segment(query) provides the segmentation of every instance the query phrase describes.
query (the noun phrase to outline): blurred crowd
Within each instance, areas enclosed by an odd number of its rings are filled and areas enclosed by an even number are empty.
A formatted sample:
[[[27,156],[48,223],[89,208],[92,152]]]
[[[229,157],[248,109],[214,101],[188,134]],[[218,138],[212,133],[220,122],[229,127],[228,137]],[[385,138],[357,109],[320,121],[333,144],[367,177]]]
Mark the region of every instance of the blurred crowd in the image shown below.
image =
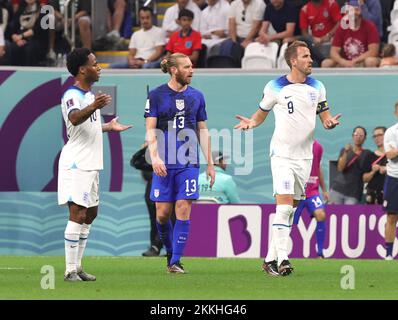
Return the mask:
[[[160,0],[141,7],[137,11],[133,0],[107,0],[108,15],[101,23],[106,23],[107,33],[98,39],[92,39],[91,0],[75,0],[77,45],[96,50],[112,49],[129,51],[125,62],[110,64],[111,68],[157,68],[162,58],[176,52],[181,52],[188,55],[196,67],[241,67],[244,56],[255,55],[271,60],[270,66],[283,68],[287,66],[276,62],[282,56],[287,44],[297,39],[307,42],[310,48],[315,67],[388,67],[398,65],[396,50],[398,39],[398,3],[394,5],[394,0],[297,0],[185,0],[165,1],[167,9],[163,15],[159,15]],[[65,0],[0,0],[0,65],[45,66],[54,65],[57,55],[68,53],[70,47],[63,34],[64,27],[70,27],[71,21],[64,22]],[[39,9],[44,5],[50,5],[54,10],[54,27],[49,29],[42,26],[48,12]]]

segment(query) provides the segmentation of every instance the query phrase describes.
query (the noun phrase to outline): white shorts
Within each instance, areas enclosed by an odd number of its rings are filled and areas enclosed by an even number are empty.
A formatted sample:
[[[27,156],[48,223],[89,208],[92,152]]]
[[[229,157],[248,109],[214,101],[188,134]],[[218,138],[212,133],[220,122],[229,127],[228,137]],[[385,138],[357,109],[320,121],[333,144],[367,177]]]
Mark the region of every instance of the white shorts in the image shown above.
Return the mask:
[[[90,171],[81,170],[76,168],[77,169],[60,169],[58,175],[58,205],[64,205],[70,202],[72,202],[78,205],[88,208],[98,206],[99,202],[99,174],[98,170]]]
[[[271,169],[273,180],[273,195],[293,195],[294,200],[305,200],[305,188],[310,176],[312,164],[312,159],[292,159],[273,156],[271,158]]]

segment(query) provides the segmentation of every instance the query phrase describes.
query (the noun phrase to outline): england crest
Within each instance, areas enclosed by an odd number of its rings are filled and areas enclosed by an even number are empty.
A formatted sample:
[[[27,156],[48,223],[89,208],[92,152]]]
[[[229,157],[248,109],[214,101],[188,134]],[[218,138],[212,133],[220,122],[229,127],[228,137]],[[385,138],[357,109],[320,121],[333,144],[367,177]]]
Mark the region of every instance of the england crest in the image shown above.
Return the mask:
[[[154,192],[155,199],[156,198],[158,198],[160,193],[159,189],[155,189]]]
[[[184,100],[176,100],[176,108],[179,110],[183,110],[185,107]]]

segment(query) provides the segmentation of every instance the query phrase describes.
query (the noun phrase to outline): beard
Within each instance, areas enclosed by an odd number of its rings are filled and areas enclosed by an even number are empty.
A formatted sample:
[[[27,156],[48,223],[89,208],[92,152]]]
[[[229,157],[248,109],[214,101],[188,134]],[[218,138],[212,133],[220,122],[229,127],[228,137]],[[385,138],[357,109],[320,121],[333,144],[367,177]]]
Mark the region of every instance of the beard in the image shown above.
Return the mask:
[[[191,80],[191,78],[187,77],[186,76],[185,80],[181,73],[178,72],[176,75],[176,80],[180,85],[184,86],[190,84]]]

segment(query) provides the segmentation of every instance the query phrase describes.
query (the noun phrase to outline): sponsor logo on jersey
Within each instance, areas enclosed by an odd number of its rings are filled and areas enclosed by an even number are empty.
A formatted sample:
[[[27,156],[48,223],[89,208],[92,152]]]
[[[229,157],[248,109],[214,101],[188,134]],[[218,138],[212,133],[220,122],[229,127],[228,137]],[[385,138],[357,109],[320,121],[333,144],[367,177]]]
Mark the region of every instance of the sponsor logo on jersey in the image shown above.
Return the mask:
[[[176,108],[179,110],[181,110],[185,108],[184,100],[179,99],[177,100],[176,101]]]

